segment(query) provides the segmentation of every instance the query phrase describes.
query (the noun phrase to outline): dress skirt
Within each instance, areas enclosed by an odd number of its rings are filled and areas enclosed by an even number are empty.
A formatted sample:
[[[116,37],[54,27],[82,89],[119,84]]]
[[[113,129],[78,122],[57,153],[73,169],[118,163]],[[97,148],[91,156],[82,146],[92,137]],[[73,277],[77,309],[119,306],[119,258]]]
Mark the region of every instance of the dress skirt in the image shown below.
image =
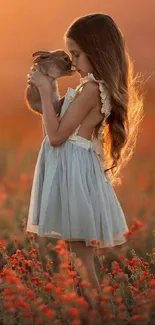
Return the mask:
[[[87,246],[95,246],[89,242],[93,239],[100,241],[99,248],[111,247],[125,243],[126,239],[123,233],[129,230],[126,222],[124,213],[116,195],[112,185],[104,173],[96,154],[92,148],[86,145],[92,142],[82,137],[77,137],[78,141],[72,141],[70,138],[58,147],[53,147],[50,143],[47,134],[42,143],[38,156],[35,168],[30,200],[29,210],[26,231],[36,233],[42,237],[48,237],[66,240],[84,241]]]

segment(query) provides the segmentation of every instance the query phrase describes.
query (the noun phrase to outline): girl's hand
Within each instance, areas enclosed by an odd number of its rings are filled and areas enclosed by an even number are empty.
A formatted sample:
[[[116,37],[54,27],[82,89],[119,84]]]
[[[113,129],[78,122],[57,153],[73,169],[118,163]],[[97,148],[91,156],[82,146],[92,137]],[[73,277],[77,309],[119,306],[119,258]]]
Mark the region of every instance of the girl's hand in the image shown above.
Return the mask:
[[[32,84],[36,86],[39,89],[37,90],[44,89],[51,89],[51,83],[53,80],[51,79],[50,81],[50,77],[46,76],[40,71],[38,69],[35,64],[30,70],[30,71],[27,75],[27,82],[28,84]]]

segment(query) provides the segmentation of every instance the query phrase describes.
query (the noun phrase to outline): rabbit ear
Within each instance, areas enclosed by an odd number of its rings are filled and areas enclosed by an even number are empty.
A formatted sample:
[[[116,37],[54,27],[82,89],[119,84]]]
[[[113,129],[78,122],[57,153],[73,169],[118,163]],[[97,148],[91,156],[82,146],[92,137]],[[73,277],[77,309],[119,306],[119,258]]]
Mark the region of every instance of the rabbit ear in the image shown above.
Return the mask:
[[[50,54],[50,52],[48,51],[37,51],[32,54],[33,57],[38,56],[42,55],[40,56],[46,56]]]
[[[34,63],[38,63],[40,61],[40,57],[38,57],[34,59],[33,62]]]

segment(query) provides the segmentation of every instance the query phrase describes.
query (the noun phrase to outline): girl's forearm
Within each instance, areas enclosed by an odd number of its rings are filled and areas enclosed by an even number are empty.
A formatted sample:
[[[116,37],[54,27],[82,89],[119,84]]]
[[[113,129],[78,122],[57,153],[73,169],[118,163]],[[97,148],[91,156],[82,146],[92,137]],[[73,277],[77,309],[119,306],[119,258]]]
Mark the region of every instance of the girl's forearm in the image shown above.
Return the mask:
[[[43,117],[43,121],[46,131],[46,132],[51,143],[53,143],[56,137],[56,134],[59,127],[59,121],[57,116],[53,105],[51,101],[51,91],[50,89],[46,89],[40,88],[39,90],[41,98],[42,107]]]

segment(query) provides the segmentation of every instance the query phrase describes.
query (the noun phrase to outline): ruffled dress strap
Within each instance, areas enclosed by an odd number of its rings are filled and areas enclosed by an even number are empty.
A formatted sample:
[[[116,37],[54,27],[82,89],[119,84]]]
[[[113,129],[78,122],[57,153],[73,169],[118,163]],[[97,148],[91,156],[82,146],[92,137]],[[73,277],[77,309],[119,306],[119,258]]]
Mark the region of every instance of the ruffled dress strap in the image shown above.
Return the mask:
[[[96,152],[98,158],[101,166],[102,169],[103,167],[103,173],[104,171],[104,153],[103,146],[104,138],[104,134],[103,130],[106,124],[106,121],[109,116],[111,113],[111,105],[110,98],[109,94],[108,89],[105,84],[103,80],[98,80],[94,77],[93,73],[87,73],[89,74],[85,77],[80,79],[80,84],[78,87],[78,91],[82,88],[85,83],[91,80],[97,83],[98,83],[100,92],[101,102],[102,103],[101,108],[101,113],[105,115],[104,116],[100,127],[98,131],[98,137],[94,136],[93,135],[93,139],[91,141],[91,145],[92,149]],[[107,177],[107,182],[108,180],[108,174]]]
[[[99,138],[103,137],[102,136],[102,131],[106,124],[106,121],[109,116],[111,113],[111,106],[109,93],[107,88],[104,82],[105,81],[95,79],[93,73],[87,73],[89,74],[85,77],[80,79],[81,81],[79,87],[79,88],[83,86],[83,84],[91,80],[98,83],[99,85],[100,94],[102,106],[101,107],[101,113],[105,115],[104,116],[103,120],[101,124],[102,124],[99,130]]]

